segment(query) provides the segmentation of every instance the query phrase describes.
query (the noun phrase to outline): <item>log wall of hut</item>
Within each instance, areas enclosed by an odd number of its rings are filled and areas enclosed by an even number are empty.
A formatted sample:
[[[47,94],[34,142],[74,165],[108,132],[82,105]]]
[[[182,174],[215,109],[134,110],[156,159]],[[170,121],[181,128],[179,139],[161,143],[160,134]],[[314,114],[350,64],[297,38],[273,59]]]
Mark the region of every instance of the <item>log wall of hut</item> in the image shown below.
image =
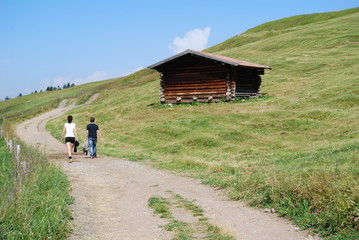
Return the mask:
[[[201,57],[185,56],[177,59],[162,67],[160,71],[162,72],[161,81],[161,102],[172,103],[181,103],[197,101],[202,102],[220,101],[222,97],[226,97],[227,88],[230,84],[228,70],[224,64]]]

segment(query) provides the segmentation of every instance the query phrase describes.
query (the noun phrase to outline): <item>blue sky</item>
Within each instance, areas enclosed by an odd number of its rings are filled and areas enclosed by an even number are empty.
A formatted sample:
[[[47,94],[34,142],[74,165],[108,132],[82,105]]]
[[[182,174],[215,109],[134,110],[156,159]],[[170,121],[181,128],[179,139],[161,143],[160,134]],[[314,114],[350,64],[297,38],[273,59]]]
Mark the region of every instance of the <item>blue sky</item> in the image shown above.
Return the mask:
[[[60,0],[0,0],[0,101],[7,96],[14,98],[20,93],[24,95],[51,86],[61,86],[67,82],[79,84],[122,76],[146,67],[188,48],[199,50],[215,45],[262,23],[296,15],[343,10],[359,6],[358,0],[304,0],[297,2],[285,0],[272,1],[264,0],[251,1],[233,0],[183,0],[179,1],[163,0]]]

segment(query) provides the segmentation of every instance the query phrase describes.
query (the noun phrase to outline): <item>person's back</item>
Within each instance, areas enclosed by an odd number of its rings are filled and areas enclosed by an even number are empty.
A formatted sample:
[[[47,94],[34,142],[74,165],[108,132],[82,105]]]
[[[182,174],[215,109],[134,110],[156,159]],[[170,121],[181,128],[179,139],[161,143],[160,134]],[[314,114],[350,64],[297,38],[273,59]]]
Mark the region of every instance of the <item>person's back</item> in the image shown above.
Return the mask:
[[[88,134],[88,138],[97,138],[97,132],[99,129],[98,125],[94,123],[91,123],[87,125]]]
[[[76,126],[75,125],[75,124],[71,122],[72,123],[65,123],[64,126],[66,130],[65,137],[75,137],[75,133],[74,131],[76,130],[74,130]]]

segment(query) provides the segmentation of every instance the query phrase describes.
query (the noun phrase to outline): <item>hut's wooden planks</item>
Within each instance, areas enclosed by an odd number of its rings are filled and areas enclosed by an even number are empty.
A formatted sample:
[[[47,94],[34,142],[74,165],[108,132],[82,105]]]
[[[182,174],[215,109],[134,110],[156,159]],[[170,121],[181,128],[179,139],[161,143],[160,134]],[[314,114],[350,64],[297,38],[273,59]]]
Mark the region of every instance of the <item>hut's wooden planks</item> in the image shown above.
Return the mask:
[[[196,101],[201,102],[214,102],[224,100],[229,101],[233,100],[237,97],[250,97],[260,95],[261,75],[264,74],[264,69],[271,67],[228,58],[217,55],[204,53],[191,50],[186,51],[171,58],[163,61],[150,67],[162,72],[160,85],[161,89],[160,98],[161,102],[173,103],[190,102]]]

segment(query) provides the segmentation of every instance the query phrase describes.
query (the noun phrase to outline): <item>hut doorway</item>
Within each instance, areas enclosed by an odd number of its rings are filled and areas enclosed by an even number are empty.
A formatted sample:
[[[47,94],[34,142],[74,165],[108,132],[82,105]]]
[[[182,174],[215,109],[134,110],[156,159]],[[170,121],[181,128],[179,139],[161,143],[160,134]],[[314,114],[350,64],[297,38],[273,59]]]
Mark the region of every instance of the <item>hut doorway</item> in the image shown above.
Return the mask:
[[[235,96],[238,97],[254,97],[260,95],[261,77],[256,69],[237,68],[235,71],[235,77],[234,75],[235,83]]]

